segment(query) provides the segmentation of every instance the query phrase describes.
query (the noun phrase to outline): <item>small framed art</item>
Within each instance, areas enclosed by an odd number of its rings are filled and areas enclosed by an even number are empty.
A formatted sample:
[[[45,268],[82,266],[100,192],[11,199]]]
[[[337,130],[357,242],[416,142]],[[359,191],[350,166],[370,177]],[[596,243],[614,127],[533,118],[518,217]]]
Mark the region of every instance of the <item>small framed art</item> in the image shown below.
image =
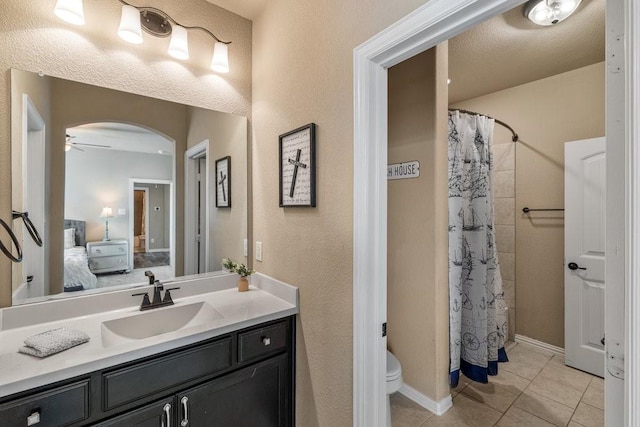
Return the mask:
[[[316,180],[315,149],[315,124],[311,123],[279,136],[279,207],[316,207]]]
[[[227,156],[220,159],[216,160],[215,164],[216,188],[216,207],[221,208],[231,208],[231,157]]]

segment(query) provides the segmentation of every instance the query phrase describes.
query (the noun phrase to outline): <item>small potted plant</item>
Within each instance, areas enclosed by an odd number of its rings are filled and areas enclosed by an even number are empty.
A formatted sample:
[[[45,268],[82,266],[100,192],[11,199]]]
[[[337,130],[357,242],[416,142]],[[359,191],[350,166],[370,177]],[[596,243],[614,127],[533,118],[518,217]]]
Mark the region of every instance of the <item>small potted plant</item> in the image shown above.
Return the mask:
[[[223,259],[222,262],[223,268],[228,271],[237,273],[240,277],[238,283],[238,292],[244,292],[249,290],[249,283],[247,277],[256,272],[247,268],[245,264],[239,263],[241,264],[236,263],[229,259]]]

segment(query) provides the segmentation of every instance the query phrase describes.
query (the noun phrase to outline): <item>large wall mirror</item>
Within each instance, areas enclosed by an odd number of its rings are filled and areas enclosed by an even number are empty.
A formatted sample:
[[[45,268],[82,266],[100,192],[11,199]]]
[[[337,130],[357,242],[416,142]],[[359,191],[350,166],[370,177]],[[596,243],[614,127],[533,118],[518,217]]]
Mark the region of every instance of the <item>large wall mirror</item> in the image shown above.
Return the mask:
[[[12,175],[12,209],[26,213],[42,237],[43,245],[38,247],[19,218],[12,226],[24,253],[23,261],[12,265],[12,293],[14,305],[52,298],[68,297],[141,285],[148,281],[143,272],[151,270],[158,279],[167,280],[180,276],[221,270],[221,258],[245,261],[242,241],[247,238],[247,118],[14,69],[11,73]],[[216,207],[216,189],[219,182],[230,185],[230,207]],[[230,166],[222,177],[216,178],[216,160],[229,157]]]

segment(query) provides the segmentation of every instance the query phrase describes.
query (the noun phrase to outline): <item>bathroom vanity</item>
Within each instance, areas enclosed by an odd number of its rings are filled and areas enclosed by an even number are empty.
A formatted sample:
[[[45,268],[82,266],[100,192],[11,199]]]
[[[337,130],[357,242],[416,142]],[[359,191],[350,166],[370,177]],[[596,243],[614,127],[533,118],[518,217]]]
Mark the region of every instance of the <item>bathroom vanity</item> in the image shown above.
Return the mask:
[[[194,294],[176,301],[176,306],[155,309],[140,315],[129,307],[80,318],[66,319],[2,331],[0,339],[7,338],[1,349],[0,364],[9,360],[20,361],[14,368],[13,379],[3,376],[11,370],[3,364],[0,371],[0,426],[136,426],[294,426],[295,332],[295,315],[298,311],[296,289],[264,276],[256,276],[250,292],[240,293],[235,290],[235,274],[212,278],[219,290],[203,293],[197,290],[207,286],[207,280],[194,280],[192,284],[172,283]],[[86,332],[91,338],[90,342],[43,359],[17,354],[20,338],[32,332],[59,325],[61,321]],[[153,314],[168,310],[165,317],[173,318],[183,307],[209,305],[217,314],[197,324],[152,336],[135,337],[143,327],[146,313]],[[130,331],[123,332],[116,328],[118,321],[131,326]],[[122,335],[115,338],[109,328]],[[62,378],[50,383],[48,378]]]

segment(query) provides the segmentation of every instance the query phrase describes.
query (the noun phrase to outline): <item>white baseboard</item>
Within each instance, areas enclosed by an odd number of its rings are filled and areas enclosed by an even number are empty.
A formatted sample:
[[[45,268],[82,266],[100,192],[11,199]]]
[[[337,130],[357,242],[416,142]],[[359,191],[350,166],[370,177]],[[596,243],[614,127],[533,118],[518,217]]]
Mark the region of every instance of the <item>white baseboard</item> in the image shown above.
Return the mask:
[[[515,337],[515,343],[524,343],[559,355],[564,356],[565,352],[564,348],[559,347],[546,343],[527,337],[522,335],[516,334]]]
[[[440,401],[435,401],[408,385],[403,383],[403,384],[399,392],[403,395],[429,411],[439,416],[447,412],[453,406],[452,399],[450,394]]]
[[[170,252],[170,248],[160,248],[156,249],[149,249],[148,253],[159,252]]]

